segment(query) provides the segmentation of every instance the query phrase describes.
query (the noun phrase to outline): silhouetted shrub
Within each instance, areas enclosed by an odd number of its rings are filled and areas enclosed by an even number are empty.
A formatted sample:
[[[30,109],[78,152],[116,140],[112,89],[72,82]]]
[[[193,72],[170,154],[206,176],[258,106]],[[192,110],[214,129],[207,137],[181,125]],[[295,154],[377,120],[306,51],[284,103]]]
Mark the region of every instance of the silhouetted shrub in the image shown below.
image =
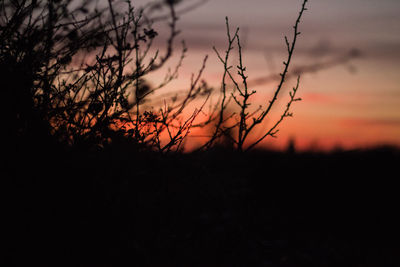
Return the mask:
[[[3,76],[3,87],[10,104],[7,108],[10,113],[10,136],[31,143],[41,139],[45,142],[51,139],[62,144],[75,146],[100,147],[125,140],[135,144],[137,150],[150,149],[164,152],[181,150],[185,139],[192,127],[214,126],[209,139],[198,149],[210,149],[222,138],[229,139],[239,151],[251,149],[267,136],[276,136],[277,127],[284,118],[292,115],[289,109],[292,103],[300,99],[295,97],[298,85],[292,90],[287,106],[280,119],[260,138],[246,143],[251,132],[265,120],[276,100],[285,81],[299,32],[298,27],[307,2],[304,1],[294,27],[294,33],[291,43],[285,37],[288,55],[280,82],[271,101],[267,105],[250,111],[249,97],[256,93],[248,88],[238,31],[231,36],[227,19],[228,50],[223,58],[215,48],[224,68],[220,99],[203,122],[197,120],[213,91],[201,78],[207,58],[205,58],[198,73],[192,77],[188,90],[180,97],[172,97],[161,106],[148,108],[154,92],[166,87],[177,75],[187,50],[183,42],[180,59],[174,69],[168,71],[160,84],[150,86],[147,80],[149,74],[162,68],[171,57],[175,48],[178,16],[175,7],[180,1],[153,2],[142,8],[136,8],[128,1],[86,1],[82,3],[75,1],[8,1],[0,3],[0,69]],[[151,52],[158,34],[154,26],[155,20],[168,22],[169,34],[166,39],[164,52]],[[236,81],[228,61],[234,43],[237,43],[240,61],[237,68],[242,87]],[[183,114],[195,99],[203,102],[187,116]],[[229,114],[228,110],[236,110],[227,106],[232,102],[241,112]],[[234,83],[233,91],[227,88],[227,77]],[[155,12],[165,11],[167,16],[155,17]]]

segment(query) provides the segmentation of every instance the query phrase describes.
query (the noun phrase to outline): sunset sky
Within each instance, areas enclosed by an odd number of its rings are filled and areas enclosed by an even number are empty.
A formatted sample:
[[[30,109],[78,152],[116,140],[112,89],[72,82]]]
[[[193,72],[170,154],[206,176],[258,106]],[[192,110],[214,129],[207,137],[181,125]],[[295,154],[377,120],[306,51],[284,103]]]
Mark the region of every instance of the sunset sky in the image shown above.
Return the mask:
[[[294,117],[283,122],[277,139],[266,139],[262,145],[267,146],[285,147],[290,138],[296,139],[297,148],[302,149],[314,148],[323,149],[331,149],[337,147],[351,148],[385,144],[400,144],[400,0],[310,0],[300,26],[301,34],[296,47],[291,69],[318,64],[325,66],[314,72],[307,72],[302,75],[298,96],[304,100],[293,105]],[[189,51],[179,77],[174,86],[179,87],[190,83],[190,75],[198,70],[205,55],[210,55],[203,78],[218,89],[223,68],[212,47],[222,51],[226,50],[225,16],[229,17],[231,28],[240,27],[240,35],[244,45],[244,63],[247,65],[249,80],[267,77],[281,72],[286,55],[284,36],[292,37],[292,28],[301,5],[302,0],[210,0],[190,12],[181,15],[178,26],[182,31],[178,38],[185,40]],[[262,84],[253,84],[257,94],[253,100],[256,106],[267,102],[277,84],[276,79]],[[283,110],[289,89],[295,85],[295,79],[290,79],[275,110],[277,115]],[[360,56],[347,61],[340,61],[352,51]],[[139,5],[147,1],[135,1]],[[328,65],[338,60],[339,64]],[[160,37],[164,36],[161,29]],[[185,2],[191,4],[194,0]]]

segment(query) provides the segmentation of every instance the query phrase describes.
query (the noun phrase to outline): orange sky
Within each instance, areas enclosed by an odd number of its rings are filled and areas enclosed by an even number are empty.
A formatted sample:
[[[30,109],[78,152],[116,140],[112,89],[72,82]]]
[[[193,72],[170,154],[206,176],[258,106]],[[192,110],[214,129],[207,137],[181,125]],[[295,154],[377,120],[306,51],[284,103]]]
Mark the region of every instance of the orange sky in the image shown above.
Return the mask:
[[[300,27],[301,34],[294,56],[292,70],[298,67],[331,62],[356,49],[362,55],[347,62],[302,75],[298,96],[304,100],[293,105],[294,117],[283,122],[277,139],[266,139],[262,146],[285,147],[290,138],[294,138],[299,149],[311,148],[330,149],[339,146],[349,148],[388,144],[400,145],[400,15],[400,0],[311,0]],[[226,42],[224,18],[228,16],[231,22],[231,28],[241,27],[241,38],[244,42],[244,63],[247,64],[249,80],[276,74],[281,71],[282,61],[286,59],[284,35],[289,36],[302,0],[252,0],[248,1],[232,0],[209,0],[203,5],[187,14],[182,15],[178,25],[182,32],[179,37],[185,40],[189,50],[178,80],[173,83],[171,87],[183,89],[190,83],[190,75],[200,68],[203,57],[208,54],[209,58],[203,78],[218,89],[223,69],[212,49],[213,45],[222,52]],[[253,87],[258,92],[253,101],[255,105],[267,102],[278,82],[273,80],[264,84]],[[284,101],[288,94],[287,90],[282,92],[282,100],[276,107],[277,114],[284,109]],[[287,85],[287,89],[295,85],[295,79],[290,79]],[[162,40],[164,27],[158,29]],[[190,4],[194,0],[185,2]]]

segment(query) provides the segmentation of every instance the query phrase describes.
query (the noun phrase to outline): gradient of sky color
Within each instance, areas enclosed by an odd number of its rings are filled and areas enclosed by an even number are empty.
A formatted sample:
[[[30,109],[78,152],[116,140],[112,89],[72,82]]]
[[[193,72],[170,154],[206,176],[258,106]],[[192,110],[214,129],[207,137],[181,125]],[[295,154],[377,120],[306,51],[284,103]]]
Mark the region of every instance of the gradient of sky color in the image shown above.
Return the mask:
[[[361,53],[361,57],[353,59],[349,62],[315,72],[303,74],[298,95],[304,99],[293,106],[294,118],[290,118],[283,122],[277,139],[269,139],[263,144],[284,147],[289,138],[295,138],[299,148],[319,147],[328,149],[337,146],[342,146],[346,148],[385,144],[400,144],[400,0],[310,0],[300,27],[301,35],[296,48],[292,68],[326,62],[343,56],[355,49]],[[206,53],[210,56],[204,78],[212,84],[218,87],[222,71],[222,67],[212,49],[213,45],[222,52],[226,47],[225,16],[229,16],[231,28],[240,27],[240,34],[244,43],[244,61],[248,68],[249,79],[263,77],[279,73],[283,62],[286,58],[284,36],[291,36],[292,26],[296,19],[302,0],[209,0],[191,12],[181,16],[178,26],[182,31],[180,38],[186,41],[189,51],[177,87],[187,83],[191,73],[200,68],[202,59]],[[262,104],[266,102],[276,86],[276,80],[262,85],[253,86],[258,93],[253,102]],[[284,103],[288,91],[283,91],[281,109]],[[295,80],[289,80],[288,86],[294,86]],[[135,1],[139,5],[148,1]],[[282,110],[277,107],[277,114]],[[194,2],[186,0],[189,4]]]

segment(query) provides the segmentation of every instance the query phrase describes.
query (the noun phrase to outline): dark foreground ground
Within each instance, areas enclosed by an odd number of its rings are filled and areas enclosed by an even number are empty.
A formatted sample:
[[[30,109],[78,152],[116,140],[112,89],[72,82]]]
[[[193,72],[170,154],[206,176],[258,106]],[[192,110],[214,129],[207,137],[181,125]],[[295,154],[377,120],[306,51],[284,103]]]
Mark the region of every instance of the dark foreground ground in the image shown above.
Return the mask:
[[[101,152],[84,153],[79,151],[41,153],[34,151],[24,153],[6,162],[5,211],[3,219],[6,223],[6,259],[11,260],[10,266],[184,266],[192,267],[255,266],[333,266],[337,267],[400,266],[399,187],[396,182],[399,178],[400,152],[392,148],[383,148],[365,151],[345,151],[327,154],[309,153],[281,153],[262,151],[244,154],[223,150],[198,154],[162,156],[150,153],[135,154],[124,150],[111,148]]]

